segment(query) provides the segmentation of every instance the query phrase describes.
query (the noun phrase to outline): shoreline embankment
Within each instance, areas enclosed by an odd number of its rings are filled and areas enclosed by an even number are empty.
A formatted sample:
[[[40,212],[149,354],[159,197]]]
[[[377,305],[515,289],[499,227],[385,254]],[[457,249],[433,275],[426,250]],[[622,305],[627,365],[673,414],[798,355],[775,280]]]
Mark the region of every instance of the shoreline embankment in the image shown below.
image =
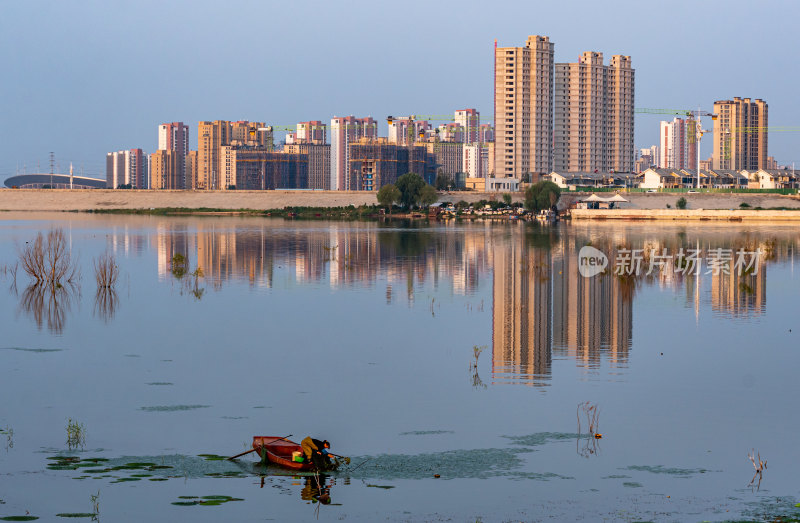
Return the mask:
[[[252,211],[257,212],[285,209],[289,207],[322,208],[339,208],[377,205],[375,193],[359,191],[319,191],[297,190],[245,191],[176,191],[132,190],[0,189],[0,211],[101,212],[111,211],[144,213],[168,209],[174,213],[199,214],[221,214]],[[580,220],[704,220],[729,221],[756,220],[779,221],[800,221],[800,197],[763,193],[623,193],[627,201],[621,208],[609,210],[572,210],[572,218]],[[465,201],[471,204],[484,200],[501,200],[501,193],[439,192],[439,202],[452,202]],[[585,197],[591,193],[562,193],[560,205],[566,206]],[[683,210],[675,208],[680,197],[686,198],[687,208]],[[524,196],[520,193],[510,193],[514,201],[521,201]]]

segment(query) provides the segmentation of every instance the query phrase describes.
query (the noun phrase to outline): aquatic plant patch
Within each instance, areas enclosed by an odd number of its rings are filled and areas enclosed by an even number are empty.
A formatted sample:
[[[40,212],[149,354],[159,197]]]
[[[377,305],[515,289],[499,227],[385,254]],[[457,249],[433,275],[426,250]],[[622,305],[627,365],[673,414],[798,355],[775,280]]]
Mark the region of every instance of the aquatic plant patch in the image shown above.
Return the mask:
[[[178,496],[179,501],[173,502],[170,504],[178,506],[194,506],[198,505],[207,506],[218,506],[228,502],[239,501],[244,501],[244,499],[225,495],[210,495],[206,496]]]
[[[210,408],[210,405],[170,405],[166,406],[151,406],[141,407],[140,410],[148,412],[175,412],[192,410],[199,409]]]

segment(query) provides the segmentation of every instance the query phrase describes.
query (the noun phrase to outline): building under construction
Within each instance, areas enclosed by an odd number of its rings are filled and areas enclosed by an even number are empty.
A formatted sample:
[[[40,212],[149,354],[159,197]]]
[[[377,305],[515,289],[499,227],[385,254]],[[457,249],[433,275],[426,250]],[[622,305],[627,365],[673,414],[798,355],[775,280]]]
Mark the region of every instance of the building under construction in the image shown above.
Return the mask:
[[[230,152],[230,160],[235,174],[230,177],[229,188],[240,190],[302,189],[307,189],[309,181],[308,173],[309,159],[308,154],[273,152],[263,147],[235,147]]]
[[[283,149],[284,153],[304,154],[308,155],[308,189],[331,190],[331,146],[327,144],[300,143],[284,145]]]
[[[348,168],[349,186],[353,190],[376,191],[385,185],[395,183],[399,176],[411,172],[417,173],[425,179],[430,179],[426,147],[420,146],[401,146],[390,142],[384,138],[373,139],[363,138],[357,142],[349,144],[349,164]]]

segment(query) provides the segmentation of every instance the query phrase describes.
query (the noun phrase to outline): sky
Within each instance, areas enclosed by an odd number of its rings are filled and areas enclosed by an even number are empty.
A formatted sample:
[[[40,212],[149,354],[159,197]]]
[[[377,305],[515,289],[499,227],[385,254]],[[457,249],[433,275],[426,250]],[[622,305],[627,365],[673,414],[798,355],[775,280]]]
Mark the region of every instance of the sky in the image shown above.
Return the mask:
[[[547,35],[555,45],[555,62],[575,62],[583,51],[601,51],[608,61],[613,54],[630,55],[636,72],[635,107],[713,110],[713,101],[736,96],[765,99],[769,105],[769,127],[800,127],[800,105],[793,101],[798,81],[796,31],[800,2],[727,0],[653,2],[631,1],[575,1],[541,2],[509,0],[500,3],[459,0],[384,2],[369,1],[173,0],[81,0],[1,0],[0,5],[0,181],[20,169],[49,171],[49,153],[54,151],[57,171],[66,172],[71,161],[79,173],[104,178],[106,152],[137,147],[153,153],[157,146],[157,125],[180,120],[190,127],[191,148],[196,149],[198,120],[252,120],[283,127],[309,120],[329,121],[335,115],[373,116],[380,124],[380,135],[387,135],[386,115],[447,115],[458,109],[475,107],[488,119],[493,111],[493,46],[524,46],[528,34]],[[800,132],[774,132],[769,134],[769,152],[781,165],[799,161]],[[636,114],[635,143],[638,149],[658,142],[659,121],[671,116]],[[711,134],[701,143],[703,159],[711,155]]]

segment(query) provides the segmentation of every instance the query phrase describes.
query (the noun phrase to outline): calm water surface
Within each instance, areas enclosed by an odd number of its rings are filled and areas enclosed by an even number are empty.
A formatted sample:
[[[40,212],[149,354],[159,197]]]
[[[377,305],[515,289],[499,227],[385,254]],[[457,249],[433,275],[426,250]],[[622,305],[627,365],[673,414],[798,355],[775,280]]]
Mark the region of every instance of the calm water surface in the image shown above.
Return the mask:
[[[321,521],[430,520],[477,521],[599,520],[714,521],[794,513],[798,497],[797,394],[800,275],[795,276],[796,227],[775,225],[573,224],[549,228],[521,223],[390,224],[205,217],[184,218],[6,214],[0,222],[0,466],[0,517],[29,514],[53,522],[59,513],[92,512],[90,496],[99,494],[100,520],[111,521]],[[579,275],[578,251],[588,244],[610,256],[611,267],[627,249],[675,253],[679,249],[763,251],[763,256],[746,273],[677,272],[671,264],[646,276]],[[233,455],[246,449],[253,435],[329,438],[334,451],[354,458],[349,469],[321,479],[334,503],[320,507],[316,479],[260,467],[247,455],[238,464],[205,459],[198,454]],[[53,227],[63,228],[82,278],[54,294],[37,292],[21,269],[13,271],[20,248]],[[91,263],[105,251],[115,255],[121,274],[114,293],[97,292]],[[86,427],[85,446],[76,450],[66,448],[68,418]],[[758,491],[748,485],[755,471],[747,456],[753,449],[769,462]],[[583,401],[597,407],[599,440],[587,436],[588,421],[578,407]],[[242,500],[213,505],[185,505],[199,499],[186,496],[229,496]],[[173,270],[175,254],[187,257],[186,274]],[[72,455],[82,462],[51,459]]]

